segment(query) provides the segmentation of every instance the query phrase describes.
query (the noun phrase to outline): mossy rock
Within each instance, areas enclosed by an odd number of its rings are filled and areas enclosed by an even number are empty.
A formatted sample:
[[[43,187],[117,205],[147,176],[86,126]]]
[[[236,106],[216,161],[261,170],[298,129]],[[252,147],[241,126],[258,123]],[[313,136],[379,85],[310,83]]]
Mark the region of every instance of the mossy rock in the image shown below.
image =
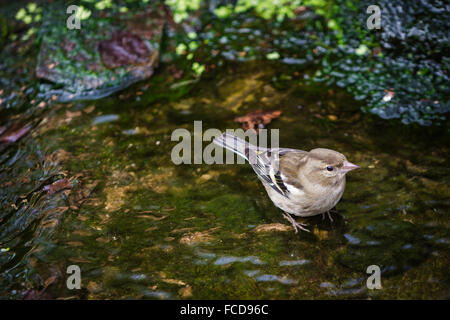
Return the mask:
[[[80,29],[67,30],[66,19],[59,12],[66,12],[56,5],[48,7],[41,31],[43,35],[36,71],[36,77],[52,82],[48,94],[57,96],[61,102],[84,99],[96,99],[109,95],[134,83],[151,76],[158,64],[160,47],[164,26],[166,22],[166,14],[162,7],[156,5],[144,8],[138,8],[126,12],[100,11],[93,10],[91,18],[80,21]]]
[[[260,222],[262,218],[258,213],[252,201],[248,197],[234,194],[226,194],[215,198],[208,202],[204,206],[204,210],[215,215],[221,224],[226,227],[235,232],[241,232],[249,227],[249,225],[256,224]]]

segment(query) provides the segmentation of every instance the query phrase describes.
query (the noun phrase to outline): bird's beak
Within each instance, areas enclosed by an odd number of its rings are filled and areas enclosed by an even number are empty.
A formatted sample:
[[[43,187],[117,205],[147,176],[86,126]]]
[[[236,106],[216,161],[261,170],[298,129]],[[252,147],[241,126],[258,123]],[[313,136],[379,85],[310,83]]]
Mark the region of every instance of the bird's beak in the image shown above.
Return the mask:
[[[341,170],[345,173],[346,173],[355,169],[361,168],[359,166],[347,161],[345,161],[343,166]]]

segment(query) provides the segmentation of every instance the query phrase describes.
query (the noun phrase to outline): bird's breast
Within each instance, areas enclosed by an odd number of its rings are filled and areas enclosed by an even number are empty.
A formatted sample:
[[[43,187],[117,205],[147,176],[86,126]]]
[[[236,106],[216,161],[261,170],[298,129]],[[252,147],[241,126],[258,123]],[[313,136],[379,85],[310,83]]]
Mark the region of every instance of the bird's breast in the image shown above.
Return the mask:
[[[316,185],[311,188],[300,189],[287,187],[289,192],[287,198],[270,188],[265,187],[269,196],[276,206],[284,211],[294,215],[306,217],[323,213],[333,208],[338,203],[342,196],[345,188],[345,178],[341,182],[333,186],[328,187],[324,187],[320,185]]]

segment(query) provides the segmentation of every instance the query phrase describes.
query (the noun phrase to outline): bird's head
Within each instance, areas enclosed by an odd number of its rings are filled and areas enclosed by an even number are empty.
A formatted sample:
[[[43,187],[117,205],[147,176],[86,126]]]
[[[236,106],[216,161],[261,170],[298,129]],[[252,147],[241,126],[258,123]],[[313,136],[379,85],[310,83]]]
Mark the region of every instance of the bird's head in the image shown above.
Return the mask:
[[[344,155],[338,152],[328,149],[320,148],[309,151],[308,156],[308,160],[306,164],[308,171],[309,179],[320,183],[325,186],[332,185],[341,181],[345,178],[346,173],[360,167],[348,161]]]

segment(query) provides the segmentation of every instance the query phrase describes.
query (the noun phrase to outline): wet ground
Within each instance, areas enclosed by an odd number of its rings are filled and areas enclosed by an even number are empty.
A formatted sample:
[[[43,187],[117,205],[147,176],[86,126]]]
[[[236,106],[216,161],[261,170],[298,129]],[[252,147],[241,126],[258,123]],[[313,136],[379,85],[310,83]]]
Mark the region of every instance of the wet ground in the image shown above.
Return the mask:
[[[255,64],[230,64],[218,78],[201,80],[190,93],[179,99],[154,101],[152,89],[140,90],[166,76],[164,70],[155,78],[109,98],[93,102],[56,105],[29,136],[20,141],[3,161],[2,188],[18,209],[2,215],[2,239],[12,237],[1,245],[10,249],[2,254],[2,296],[18,297],[28,285],[33,290],[43,289],[50,282],[44,292],[53,298],[264,298],[300,299],[311,298],[448,298],[449,234],[449,200],[448,136],[440,129],[405,127],[356,112],[358,104],[342,92],[310,87],[275,89],[284,71],[276,66]],[[237,128],[232,114],[250,111],[255,105],[279,108],[284,114],[268,127],[280,129],[280,146],[307,149],[320,146],[338,150],[363,168],[349,174],[346,191],[332,223],[319,217],[304,219],[313,232],[295,234],[270,201],[248,165],[174,165],[169,157],[176,142],[170,142],[171,132],[178,127],[193,130],[193,120],[203,120],[203,128]],[[33,180],[34,174],[43,185],[45,179],[70,178],[72,187],[56,196],[35,189],[23,194],[23,179]],[[79,265],[82,272],[82,291],[68,290],[65,282],[67,265]],[[366,267],[378,264],[382,271],[382,290],[366,289]],[[7,232],[33,215],[41,215],[14,237]],[[20,170],[12,161],[25,162],[20,152],[42,160],[33,162],[29,159],[30,168]],[[13,200],[11,187],[19,189]]]
[[[101,299],[340,299],[344,298],[405,299],[437,299],[450,297],[449,206],[450,200],[449,134],[446,126],[406,126],[395,120],[385,120],[360,111],[364,102],[356,101],[344,89],[306,81],[315,70],[293,68],[291,64],[249,58],[250,61],[229,61],[186,84],[175,76],[170,64],[162,64],[153,77],[101,100],[66,103],[48,100],[43,105],[35,101],[22,103],[36,88],[24,86],[11,69],[2,66],[2,81],[18,92],[14,97],[3,95],[3,102],[16,106],[34,104],[30,109],[2,108],[2,137],[22,137],[16,141],[2,140],[0,147],[0,298]],[[348,174],[346,191],[330,221],[319,216],[300,221],[309,224],[310,233],[294,231],[270,200],[249,165],[174,165],[170,153],[177,142],[171,142],[171,133],[178,128],[185,128],[192,132],[194,121],[201,120],[204,128],[239,128],[233,118],[261,108],[282,111],[281,117],[270,124],[268,129],[280,129],[280,146],[307,150],[317,147],[336,149],[362,168]],[[67,290],[67,268],[77,264],[81,270],[82,290]],[[369,290],[366,285],[369,265],[380,266],[382,290]],[[22,68],[33,68],[31,62],[24,59]]]

